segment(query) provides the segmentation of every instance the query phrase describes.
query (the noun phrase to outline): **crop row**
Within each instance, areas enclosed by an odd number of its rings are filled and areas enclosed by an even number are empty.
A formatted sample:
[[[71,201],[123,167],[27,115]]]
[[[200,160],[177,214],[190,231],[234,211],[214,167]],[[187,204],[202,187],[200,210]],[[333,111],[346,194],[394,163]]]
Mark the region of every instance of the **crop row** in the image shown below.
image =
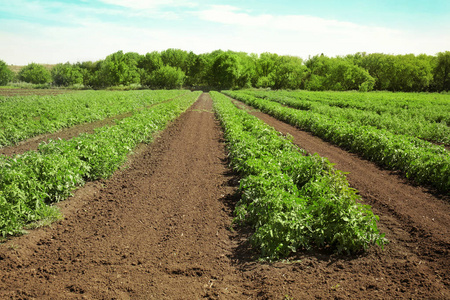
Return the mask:
[[[0,147],[13,144],[39,134],[54,132],[67,127],[71,127],[78,124],[99,120],[126,112],[130,112],[176,97],[186,92],[178,90],[168,91],[153,91],[147,90],[143,91],[113,92],[111,91],[84,91],[52,96],[34,96],[0,97]]]
[[[198,98],[199,92],[185,94],[170,101],[156,105],[148,109],[140,110],[130,117],[122,120],[115,126],[108,126],[96,129],[94,134],[83,134],[70,140],[58,140],[40,144],[38,152],[32,151],[12,157],[0,156],[0,231],[3,236],[15,234],[21,232],[24,224],[47,218],[56,217],[58,213],[51,203],[65,199],[77,187],[82,185],[85,181],[108,177],[126,160],[126,156],[141,142],[150,142],[154,133],[163,129],[169,121],[173,120],[189,107]]]
[[[420,138],[428,141],[450,145],[450,128],[445,121],[441,120],[437,122],[427,119],[431,111],[436,114],[450,116],[450,110],[446,115],[442,108],[431,105],[433,104],[421,105],[420,109],[404,108],[399,109],[392,105],[377,106],[384,111],[358,108],[352,104],[351,98],[346,105],[331,105],[332,102],[321,101],[314,99],[314,95],[321,95],[315,92],[307,98],[311,99],[306,101],[304,92],[270,91],[260,91],[248,90],[244,93],[261,98],[271,100],[297,109],[308,110],[331,117],[342,121],[354,123],[354,126],[359,126],[366,125],[373,126],[379,129],[385,129],[395,134],[402,134]],[[373,98],[372,102],[364,102],[373,106],[376,102]],[[359,105],[363,105],[361,102],[355,102]],[[450,100],[446,105],[450,107]],[[334,92],[337,96],[341,93]],[[341,99],[339,103],[344,102]]]
[[[397,135],[382,129],[377,129],[371,126],[358,126],[313,112],[294,109],[275,102],[232,91],[223,91],[228,95],[240,100],[273,116],[278,119],[304,130],[311,132],[315,135],[358,154],[387,168],[401,171],[409,178],[420,184],[428,184],[443,192],[448,192],[450,188],[450,156],[446,148],[406,135]]]
[[[276,95],[286,97],[291,97],[300,100],[312,101],[332,106],[343,108],[351,108],[374,112],[378,114],[389,114],[393,116],[402,116],[404,119],[417,117],[422,118],[429,122],[444,122],[450,125],[450,109],[449,105],[450,99],[450,95],[446,94],[429,93],[403,93],[381,92],[362,93],[356,92],[316,92],[299,90],[291,91],[263,91],[253,90],[254,96],[263,97],[266,95]]]
[[[356,190],[350,188],[345,177],[341,172],[334,169],[328,160],[317,155],[308,155],[271,127],[248,113],[237,108],[225,95],[215,92],[210,92],[214,102],[214,110],[223,127],[232,168],[240,173],[240,190],[242,196],[235,209],[236,220],[250,224],[255,231],[251,238],[253,245],[260,249],[263,256],[271,259],[285,256],[298,249],[329,248],[341,252],[353,252],[363,250],[375,243],[382,245],[385,241],[377,228],[376,222],[379,218],[374,215],[369,206],[360,204]]]

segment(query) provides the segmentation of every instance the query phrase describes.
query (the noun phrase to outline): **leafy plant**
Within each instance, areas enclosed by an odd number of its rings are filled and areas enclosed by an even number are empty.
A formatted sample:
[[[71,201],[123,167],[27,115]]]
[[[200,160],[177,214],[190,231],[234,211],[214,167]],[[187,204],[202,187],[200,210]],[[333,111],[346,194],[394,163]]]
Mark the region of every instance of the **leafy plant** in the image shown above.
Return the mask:
[[[21,69],[18,74],[18,79],[22,81],[34,84],[42,84],[49,83],[51,80],[51,75],[49,71],[42,65],[34,63],[31,63]]]
[[[57,219],[58,211],[49,204],[65,199],[75,189],[86,181],[109,177],[125,161],[126,157],[139,143],[151,141],[153,134],[164,129],[167,124],[178,116],[190,106],[198,97],[201,92],[192,92],[149,108],[137,111],[133,116],[123,119],[115,126],[107,126],[96,130],[95,134],[83,134],[70,140],[56,140],[40,144],[38,152],[32,151],[10,157],[0,156],[0,234],[4,237],[10,235],[21,233],[25,224],[45,219]]]
[[[159,91],[153,91],[148,90],[144,91],[111,92],[109,91],[85,91],[52,96],[0,97],[0,147],[13,144],[39,134],[54,132],[63,128],[72,126],[77,124],[91,122],[124,113],[136,111],[166,100],[183,95],[186,91],[177,90]]]
[[[406,177],[415,181],[420,184],[431,185],[442,192],[448,192],[450,188],[450,155],[445,148],[408,135],[395,134],[385,129],[380,129],[366,125],[357,125],[341,120],[339,116],[331,117],[308,110],[299,110],[284,106],[276,102],[251,96],[242,92],[230,91],[223,91],[228,95],[232,96],[279,119],[304,130],[309,131],[318,136],[337,145],[345,148],[381,165],[390,169],[402,171]]]
[[[339,252],[356,252],[366,249],[373,244],[382,245],[386,242],[383,235],[379,233],[376,224],[378,217],[374,215],[369,206],[360,204],[359,197],[354,189],[350,188],[345,177],[341,172],[334,170],[328,160],[317,155],[309,156],[265,123],[234,106],[228,97],[216,92],[211,92],[214,102],[214,109],[224,129],[232,168],[241,174],[240,189],[242,196],[235,209],[236,221],[249,223],[255,230],[250,241],[260,250],[262,255],[271,259],[279,258],[299,249],[322,248],[331,248]]]

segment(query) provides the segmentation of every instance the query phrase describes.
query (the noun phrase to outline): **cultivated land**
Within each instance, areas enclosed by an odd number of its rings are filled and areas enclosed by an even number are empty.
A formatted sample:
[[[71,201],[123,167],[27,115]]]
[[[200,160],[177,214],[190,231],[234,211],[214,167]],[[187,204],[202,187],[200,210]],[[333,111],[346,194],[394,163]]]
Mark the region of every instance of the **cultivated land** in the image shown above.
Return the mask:
[[[390,242],[384,249],[373,247],[361,255],[343,256],[317,251],[299,252],[288,261],[271,263],[256,261],[257,256],[247,241],[249,230],[232,224],[234,205],[239,198],[237,191],[239,178],[230,171],[221,127],[215,119],[209,95],[203,94],[195,104],[174,122],[149,146],[141,146],[131,158],[126,167],[114,174],[110,179],[91,182],[76,191],[74,196],[58,204],[66,218],[48,227],[33,230],[27,235],[15,237],[0,245],[0,298],[25,299],[39,298],[44,299],[64,298],[71,299],[195,299],[203,297],[213,299],[317,299],[380,299],[417,298],[450,299],[450,263],[448,259],[450,218],[449,199],[441,195],[435,196],[426,189],[413,186],[393,172],[380,169],[371,163],[251,108],[251,112],[281,132],[292,134],[294,143],[311,153],[317,152],[336,164],[336,168],[350,173],[347,177],[352,187],[358,189],[364,203],[372,205],[375,214],[380,215],[379,228]]]

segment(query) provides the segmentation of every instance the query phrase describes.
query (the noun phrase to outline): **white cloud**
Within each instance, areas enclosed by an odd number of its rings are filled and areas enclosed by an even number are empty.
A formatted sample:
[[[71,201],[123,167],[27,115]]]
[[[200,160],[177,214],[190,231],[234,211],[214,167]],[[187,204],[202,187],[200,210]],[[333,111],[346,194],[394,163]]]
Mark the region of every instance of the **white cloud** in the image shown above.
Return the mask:
[[[200,11],[197,14],[201,19],[214,22],[233,25],[248,26],[258,27],[259,26],[266,26],[270,24],[274,19],[271,15],[267,15],[251,16],[245,13],[239,12],[239,8],[227,5],[213,5],[208,9]]]
[[[361,25],[356,23],[325,19],[319,17],[304,15],[252,15],[236,7],[230,6],[216,6],[196,12],[196,16],[203,20],[225,26],[227,31],[234,32],[230,39],[226,41],[219,41],[217,45],[228,45],[236,50],[259,53],[266,52],[295,55],[306,58],[310,55],[323,53],[331,56],[351,54],[357,52],[379,52],[400,54],[407,53],[423,53],[434,54],[439,51],[443,51],[450,48],[450,40],[437,36],[433,38],[428,35],[382,27]]]
[[[176,0],[178,1],[172,0],[99,0],[104,3],[109,4],[125,7],[133,9],[145,9],[143,10],[154,9],[159,7],[170,6],[175,6],[192,7],[197,5],[193,2],[182,0]]]
[[[48,6],[33,5],[19,9],[22,0],[16,0],[9,3],[9,11],[18,10],[24,16],[33,16],[32,11],[36,12],[35,16],[45,16],[44,22],[34,23],[32,18],[19,18],[20,20],[0,20],[0,58],[9,64],[26,64],[30,62],[47,63],[72,62],[103,59],[108,55],[119,50],[137,52],[143,54],[153,51],[160,51],[170,48],[178,48],[200,54],[218,49],[240,51],[251,53],[273,52],[283,55],[295,55],[305,59],[310,55],[323,53],[330,56],[350,54],[361,51],[399,54],[406,53],[422,53],[433,54],[450,49],[450,40],[444,37],[448,34],[435,31],[433,35],[395,30],[388,28],[369,26],[335,20],[329,20],[313,16],[299,15],[285,15],[253,14],[232,6],[210,6],[194,9],[169,9],[171,5],[176,5],[175,1],[141,1],[103,0],[123,7],[112,7],[98,8],[59,3],[53,4],[52,8],[61,11],[57,14],[52,14]],[[175,20],[174,22],[163,22],[161,18]],[[185,5],[195,5],[184,0]]]
[[[120,50],[127,52],[137,52],[141,54],[154,51],[161,51],[171,47],[200,53],[210,37],[191,33],[180,29],[158,28],[140,28],[116,24],[104,23],[93,20],[85,20],[79,27],[50,27],[32,24],[20,21],[10,22],[11,26],[18,27],[23,34],[8,33],[0,31],[0,40],[9,42],[0,44],[1,59],[8,64],[25,65],[32,62],[53,64],[67,62],[74,63],[78,61],[94,61],[103,59],[108,55]],[[195,44],[201,46],[196,48]]]
[[[353,23],[334,20],[329,20],[313,16],[303,15],[271,15],[265,14],[254,16],[244,12],[240,12],[239,8],[227,5],[213,5],[208,9],[200,11],[197,14],[200,19],[218,23],[240,26],[248,26],[259,29],[287,31],[293,32],[321,34],[343,34],[355,36],[359,34],[398,34],[400,31],[379,27],[372,27],[360,25]]]

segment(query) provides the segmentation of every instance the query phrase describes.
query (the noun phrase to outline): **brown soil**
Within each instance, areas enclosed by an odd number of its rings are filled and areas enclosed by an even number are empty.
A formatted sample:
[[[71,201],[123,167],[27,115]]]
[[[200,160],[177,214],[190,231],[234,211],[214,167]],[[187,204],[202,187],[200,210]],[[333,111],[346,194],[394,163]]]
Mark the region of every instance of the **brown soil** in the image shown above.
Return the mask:
[[[0,155],[11,156],[15,154],[22,154],[28,151],[37,150],[40,143],[45,142],[51,139],[53,140],[62,139],[67,140],[75,137],[83,133],[93,133],[95,129],[101,127],[111,125],[115,125],[117,121],[121,120],[132,115],[132,112],[128,112],[123,114],[88,123],[86,123],[63,129],[58,132],[40,135],[23,141],[14,146],[9,146],[0,148]]]
[[[109,180],[89,183],[68,200],[60,203],[65,219],[48,227],[34,230],[27,235],[11,239],[0,246],[0,299],[199,299],[384,299],[413,298],[450,299],[448,250],[448,224],[432,225],[447,220],[443,215],[433,222],[421,218],[414,220],[412,211],[422,211],[422,206],[415,207],[416,197],[408,198],[404,183],[377,186],[375,182],[369,185],[371,196],[363,199],[373,204],[375,210],[380,216],[380,226],[391,242],[384,250],[375,247],[362,255],[347,257],[312,252],[300,253],[287,262],[267,263],[256,261],[253,252],[246,241],[247,229],[232,226],[232,208],[237,197],[236,193],[238,178],[227,169],[226,155],[222,132],[211,111],[211,99],[204,93],[193,107],[184,114],[161,134],[152,145],[141,148],[132,158],[128,167],[118,172]],[[437,213],[448,214],[448,206],[430,195],[426,200],[436,204]],[[360,165],[360,160],[353,156],[348,165]],[[392,196],[389,203],[383,202],[385,192]],[[404,206],[397,200],[397,194],[404,195]],[[395,174],[382,174],[395,179]]]

